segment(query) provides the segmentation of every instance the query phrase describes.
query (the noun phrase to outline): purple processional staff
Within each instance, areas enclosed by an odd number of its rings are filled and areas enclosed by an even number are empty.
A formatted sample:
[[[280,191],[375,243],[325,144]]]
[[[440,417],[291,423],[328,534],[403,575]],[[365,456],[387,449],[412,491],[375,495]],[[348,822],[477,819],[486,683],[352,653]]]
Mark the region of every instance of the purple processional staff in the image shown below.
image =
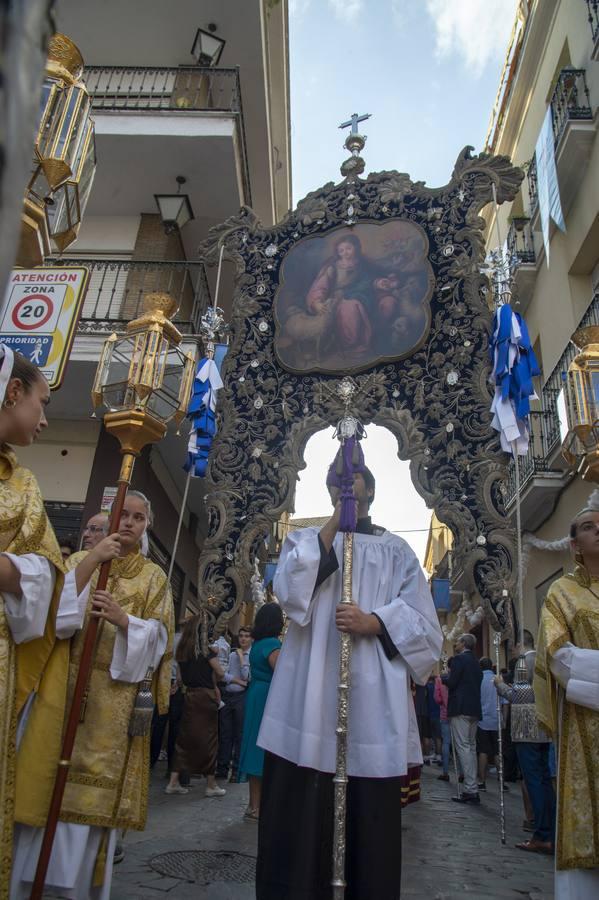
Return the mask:
[[[366,466],[359,441],[363,429],[348,409],[356,389],[351,379],[343,379],[346,413],[336,431],[342,445],[327,475],[327,487],[334,510],[325,526],[294,531],[285,539],[273,587],[290,621],[268,695],[258,743],[266,751],[260,813],[256,889],[257,900],[291,900],[328,898],[394,900],[400,897],[401,860],[400,847],[401,785],[409,766],[423,762],[409,680],[424,684],[440,654],[442,637],[430,591],[414,551],[399,537],[372,524],[368,511],[375,494],[375,478]]]

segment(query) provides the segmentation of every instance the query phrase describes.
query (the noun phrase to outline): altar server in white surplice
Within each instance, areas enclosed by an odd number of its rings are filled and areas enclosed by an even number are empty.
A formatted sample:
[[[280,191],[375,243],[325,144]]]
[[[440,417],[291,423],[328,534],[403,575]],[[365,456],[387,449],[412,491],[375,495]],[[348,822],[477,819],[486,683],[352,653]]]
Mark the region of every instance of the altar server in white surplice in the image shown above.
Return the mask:
[[[258,741],[266,752],[260,820],[257,878],[257,900],[318,900],[331,897],[333,810],[333,776],[335,765],[339,630],[353,634],[348,745],[346,900],[396,900],[400,895],[401,781],[409,766],[423,762],[409,680],[424,684],[440,654],[442,637],[429,587],[415,554],[404,540],[373,525],[367,512],[375,491],[374,476],[366,467],[353,477],[358,523],[354,538],[353,607],[341,607],[343,534],[339,533],[340,505],[337,488],[329,488],[335,511],[323,529],[310,528],[290,533],[283,547],[273,588],[290,620],[270,689]]]

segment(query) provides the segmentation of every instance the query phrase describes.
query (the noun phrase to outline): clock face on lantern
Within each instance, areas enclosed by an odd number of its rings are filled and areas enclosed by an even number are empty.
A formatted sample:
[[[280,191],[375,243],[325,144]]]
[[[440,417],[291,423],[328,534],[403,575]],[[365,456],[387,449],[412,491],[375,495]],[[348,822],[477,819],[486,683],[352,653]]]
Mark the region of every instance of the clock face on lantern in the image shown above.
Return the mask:
[[[361,223],[354,226],[335,229],[324,235],[299,241],[287,254],[281,265],[279,286],[274,303],[276,328],[275,351],[281,365],[292,371],[333,373],[364,370],[380,362],[400,359],[409,355],[424,342],[430,327],[430,300],[435,282],[428,256],[428,241],[423,229],[407,219],[379,223]]]

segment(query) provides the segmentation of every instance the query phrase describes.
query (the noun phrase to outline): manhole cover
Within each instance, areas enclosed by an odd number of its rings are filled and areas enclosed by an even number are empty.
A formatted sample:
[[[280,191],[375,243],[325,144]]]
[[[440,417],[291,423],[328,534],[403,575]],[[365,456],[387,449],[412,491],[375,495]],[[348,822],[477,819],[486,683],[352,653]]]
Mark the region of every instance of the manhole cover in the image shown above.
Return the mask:
[[[255,879],[255,869],[256,861],[254,857],[236,852],[222,851],[196,850],[198,851],[177,851],[161,854],[152,858],[149,863],[150,867],[159,874],[191,883],[209,884],[215,882],[253,883]]]

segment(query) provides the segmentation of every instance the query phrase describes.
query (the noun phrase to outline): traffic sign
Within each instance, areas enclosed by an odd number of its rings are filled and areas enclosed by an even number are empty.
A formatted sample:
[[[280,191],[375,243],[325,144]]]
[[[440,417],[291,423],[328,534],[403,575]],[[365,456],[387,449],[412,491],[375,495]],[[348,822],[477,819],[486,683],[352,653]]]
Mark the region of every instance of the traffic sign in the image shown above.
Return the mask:
[[[0,342],[7,344],[41,368],[52,390],[57,389],[62,382],[87,288],[89,274],[87,268],[41,267],[32,270],[19,269],[13,270],[9,283],[0,326]]]

